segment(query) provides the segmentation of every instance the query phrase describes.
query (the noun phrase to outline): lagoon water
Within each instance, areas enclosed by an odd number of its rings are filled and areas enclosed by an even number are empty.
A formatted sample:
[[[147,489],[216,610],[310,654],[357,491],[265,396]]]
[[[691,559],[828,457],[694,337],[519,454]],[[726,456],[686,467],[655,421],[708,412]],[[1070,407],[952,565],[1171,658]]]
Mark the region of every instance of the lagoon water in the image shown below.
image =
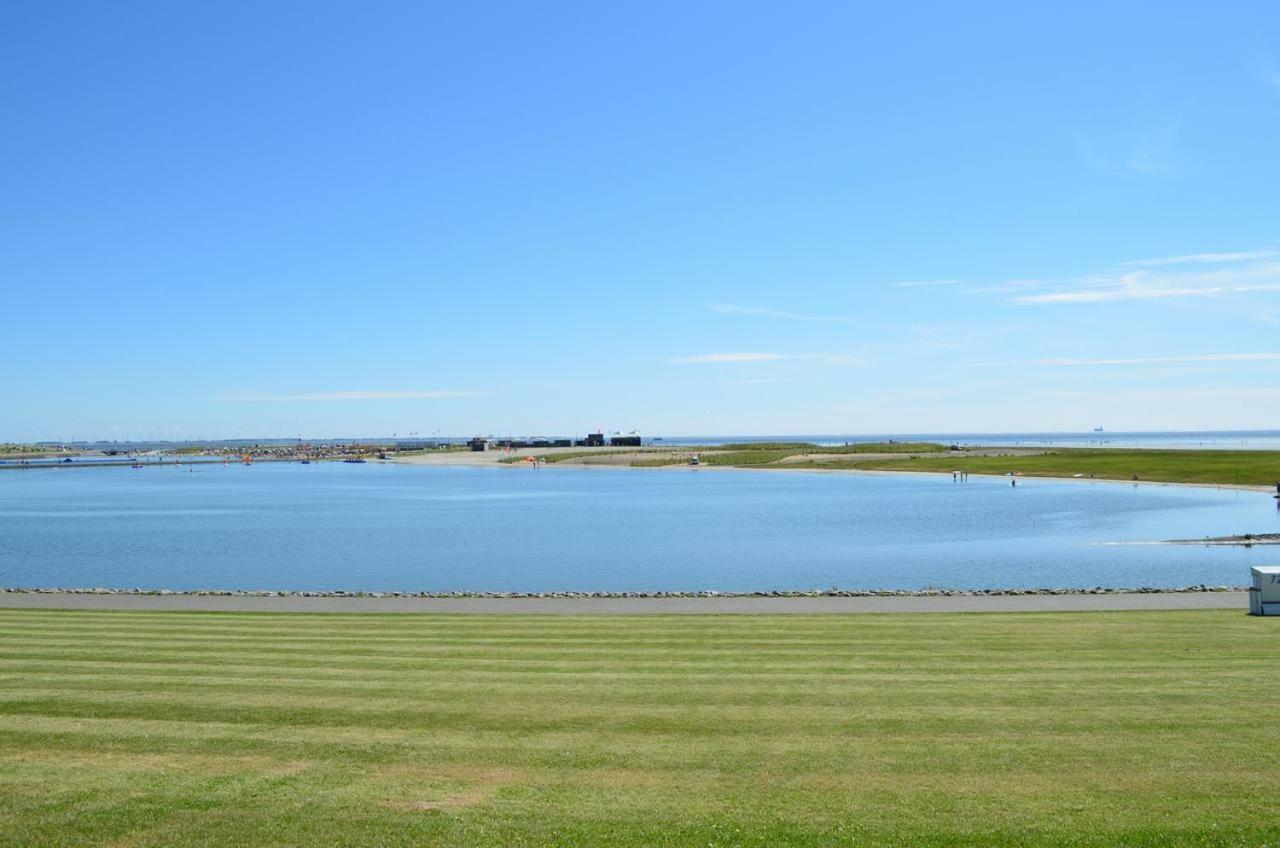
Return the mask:
[[[986,588],[1174,586],[1247,583],[1249,565],[1280,561],[1280,549],[1132,544],[1178,538],[1280,531],[1276,501],[1266,494],[1217,489],[1061,481],[979,479],[955,484],[949,475],[869,475],[765,471],[427,467],[373,463],[260,464],[226,466],[13,470],[0,473],[0,586],[198,589],[400,591],[595,591]]]

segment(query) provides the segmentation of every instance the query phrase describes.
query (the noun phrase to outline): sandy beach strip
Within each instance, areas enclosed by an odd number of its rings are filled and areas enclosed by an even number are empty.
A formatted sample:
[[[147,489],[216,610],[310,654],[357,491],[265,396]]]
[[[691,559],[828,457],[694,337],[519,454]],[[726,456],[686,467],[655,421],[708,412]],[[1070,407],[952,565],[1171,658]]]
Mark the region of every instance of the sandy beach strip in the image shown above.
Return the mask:
[[[335,597],[169,594],[165,595],[56,592],[0,592],[0,608],[144,611],[278,612],[596,615],[674,614],[847,614],[870,613],[1040,612],[1131,610],[1163,610],[1248,609],[1248,591],[1233,591],[1060,594],[842,597],[703,597],[509,598]]]

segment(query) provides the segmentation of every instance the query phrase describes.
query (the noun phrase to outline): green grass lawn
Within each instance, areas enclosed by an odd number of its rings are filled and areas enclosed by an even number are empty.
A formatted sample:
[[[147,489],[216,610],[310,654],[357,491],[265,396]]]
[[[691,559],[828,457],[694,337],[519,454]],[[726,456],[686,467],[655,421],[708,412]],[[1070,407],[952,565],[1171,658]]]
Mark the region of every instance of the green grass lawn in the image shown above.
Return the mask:
[[[1280,480],[1280,451],[1186,450],[1073,449],[1057,450],[1038,455],[1010,456],[972,456],[962,453],[887,460],[842,460],[814,465],[814,467],[949,472],[959,468],[974,473],[999,474],[1016,471],[1033,476],[1069,477],[1078,474],[1094,474],[1099,478],[1129,480],[1136,474],[1140,480],[1220,484],[1273,485]]]
[[[1280,844],[1280,747],[1275,726],[1280,697],[1268,673],[1280,646],[1280,623],[1230,611],[1129,613],[788,616],[590,617],[49,612],[0,610],[0,844],[16,846],[477,845],[1006,845],[1260,846]]]

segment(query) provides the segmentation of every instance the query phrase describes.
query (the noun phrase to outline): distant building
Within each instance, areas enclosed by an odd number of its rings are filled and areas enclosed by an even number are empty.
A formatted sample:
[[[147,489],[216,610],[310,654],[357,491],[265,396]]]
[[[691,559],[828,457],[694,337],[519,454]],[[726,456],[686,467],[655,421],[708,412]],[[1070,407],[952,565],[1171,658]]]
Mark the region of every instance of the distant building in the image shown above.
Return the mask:
[[[605,437],[603,433],[593,433],[587,435],[586,439],[582,442],[583,446],[590,447],[601,447],[605,445]]]
[[[488,441],[481,437],[475,437],[468,441],[468,446],[471,451],[476,452],[482,452],[488,450]]]
[[[642,443],[641,437],[637,435],[622,436],[620,435],[611,437],[610,442],[611,446],[620,447],[640,447]]]
[[[492,447],[517,449],[524,448],[531,448],[572,447],[575,443],[571,439],[564,439],[532,438],[534,439],[500,439],[493,442]],[[576,443],[580,446],[586,446],[584,440]]]
[[[398,451],[417,451],[433,449],[437,446],[435,442],[431,442],[423,440],[413,440],[411,441],[398,441],[394,443],[393,450]]]

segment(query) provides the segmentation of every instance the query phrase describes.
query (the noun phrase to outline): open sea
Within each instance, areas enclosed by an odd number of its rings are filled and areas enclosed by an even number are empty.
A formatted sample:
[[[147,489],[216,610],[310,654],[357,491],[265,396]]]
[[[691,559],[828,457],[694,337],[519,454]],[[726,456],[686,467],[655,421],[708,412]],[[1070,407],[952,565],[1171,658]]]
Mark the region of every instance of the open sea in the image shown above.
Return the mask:
[[[1219,489],[1093,482],[986,479],[953,482],[949,475],[870,475],[704,469],[448,468],[376,463],[358,465],[322,462],[81,469],[40,468],[0,472],[0,586],[174,589],[406,591],[610,591],[993,588],[1186,586],[1199,583],[1244,585],[1251,565],[1280,562],[1280,548],[1149,545],[1165,539],[1280,531],[1277,501],[1267,494]]]

